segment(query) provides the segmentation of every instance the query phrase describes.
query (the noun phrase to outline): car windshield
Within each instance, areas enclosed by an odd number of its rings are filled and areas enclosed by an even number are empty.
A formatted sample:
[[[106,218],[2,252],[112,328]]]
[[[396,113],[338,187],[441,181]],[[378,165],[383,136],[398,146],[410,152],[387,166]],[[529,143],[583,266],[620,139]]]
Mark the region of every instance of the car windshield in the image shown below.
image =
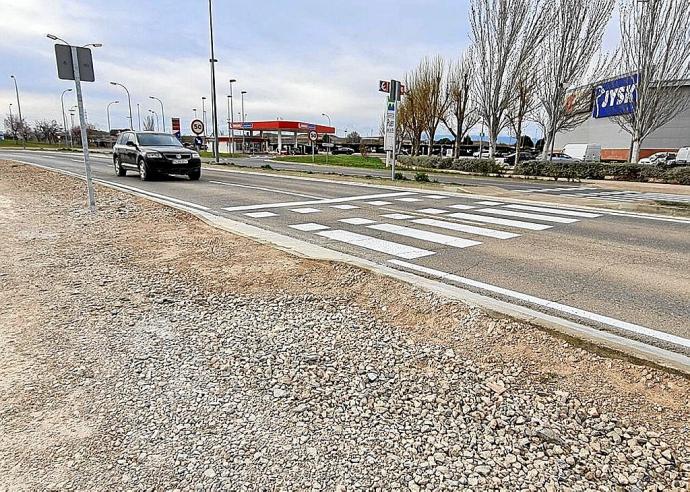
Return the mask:
[[[137,134],[138,139],[140,145],[145,146],[179,146],[181,145],[179,141],[175,136],[168,134],[164,134],[146,133],[144,134]]]

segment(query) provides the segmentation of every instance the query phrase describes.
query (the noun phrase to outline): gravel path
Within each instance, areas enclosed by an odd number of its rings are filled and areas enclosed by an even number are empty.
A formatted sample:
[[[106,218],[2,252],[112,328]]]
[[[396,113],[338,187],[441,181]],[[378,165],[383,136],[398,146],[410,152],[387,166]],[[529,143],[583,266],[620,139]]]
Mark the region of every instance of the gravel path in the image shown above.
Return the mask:
[[[690,452],[687,379],[588,352],[557,339],[548,341],[577,367],[611,367],[610,386],[634,372],[641,396],[640,415],[602,389],[599,401],[586,391],[573,390],[565,375],[561,384],[547,369],[536,370],[529,356],[489,360],[482,349],[491,338],[522,340],[526,327],[508,320],[492,320],[474,308],[458,307],[418,292],[419,303],[454,313],[451,331],[460,346],[393,323],[336,289],[326,296],[317,286],[318,265],[307,264],[300,289],[268,288],[256,270],[237,274],[237,257],[228,258],[225,267],[212,266],[222,248],[218,232],[209,233],[204,256],[191,259],[171,247],[175,239],[205,228],[177,212],[109,191],[99,190],[100,212],[95,218],[82,211],[81,183],[39,171],[0,163],[0,292],[5,300],[0,312],[0,458],[0,489],[299,490],[690,490]],[[363,275],[347,268],[338,282],[356,291]],[[241,287],[224,285],[235,275],[244,279]],[[661,416],[658,420],[645,417],[656,409]],[[421,309],[411,299],[404,309]],[[471,343],[478,357],[466,355]]]

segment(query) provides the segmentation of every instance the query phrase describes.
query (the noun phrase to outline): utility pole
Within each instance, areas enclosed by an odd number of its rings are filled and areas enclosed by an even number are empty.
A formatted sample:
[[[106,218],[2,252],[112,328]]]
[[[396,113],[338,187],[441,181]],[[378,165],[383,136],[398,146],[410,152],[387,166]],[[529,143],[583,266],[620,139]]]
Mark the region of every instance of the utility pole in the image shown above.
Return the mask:
[[[68,142],[68,134],[66,116],[64,106],[64,97],[65,93],[73,91],[74,90],[70,88],[64,90],[61,95],[61,105],[62,109],[63,125],[65,142],[65,146],[69,146],[71,149],[71,127],[69,132],[70,138],[69,145]]]
[[[204,125],[204,138],[208,137],[207,136],[207,123],[206,114],[205,103],[206,97],[202,95],[202,117]]]
[[[246,91],[241,91],[241,109],[242,131],[242,152],[246,152],[246,143],[245,139],[246,135],[245,126],[245,119],[246,115],[244,109],[244,95],[248,92]]]
[[[232,85],[237,79],[229,79],[230,91],[230,128],[229,135],[232,143],[231,150],[232,154],[236,151],[236,147],[234,137],[234,115],[233,98],[233,94]]]
[[[130,94],[127,88],[122,84],[117,82],[111,81],[110,84],[112,85],[119,86],[123,88],[127,94],[129,111],[130,129],[133,130],[134,128],[133,123],[132,112],[131,99]],[[140,125],[139,126],[139,130],[141,130]]]
[[[213,150],[216,164],[220,162],[219,157],[219,137],[216,89],[215,66],[216,61],[214,53],[213,23],[212,10],[212,0],[209,0],[209,17],[210,39],[210,54],[211,76],[211,87],[213,130],[214,134],[214,141]]]
[[[13,79],[15,87],[17,104],[18,110],[19,124],[18,129],[22,129],[24,128],[22,115],[21,110],[20,100],[17,82],[16,77],[13,75],[9,76]],[[20,133],[20,137],[22,141],[22,146],[25,150],[26,144],[25,139]]]
[[[141,104],[137,103],[138,125],[138,130],[141,131],[141,120],[140,109],[140,105]]]

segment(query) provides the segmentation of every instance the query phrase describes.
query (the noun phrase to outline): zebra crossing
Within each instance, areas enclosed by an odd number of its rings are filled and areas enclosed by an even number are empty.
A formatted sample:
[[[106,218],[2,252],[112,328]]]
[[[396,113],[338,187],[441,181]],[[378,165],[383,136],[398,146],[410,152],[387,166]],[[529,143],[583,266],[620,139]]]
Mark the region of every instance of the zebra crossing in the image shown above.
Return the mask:
[[[370,200],[371,196],[332,199],[226,208],[254,219],[272,219],[280,216],[291,230],[313,235],[321,239],[387,255],[391,257],[409,260],[428,257],[446,250],[460,250],[479,246],[489,241],[503,241],[515,239],[527,234],[572,225],[584,220],[596,219],[603,214],[579,210],[543,206],[436,195],[423,195],[410,192],[404,194],[394,193],[387,196],[376,196],[388,200]],[[309,216],[309,221],[300,220]]]
[[[537,193],[554,195],[559,196],[595,199],[619,203],[634,202],[654,202],[661,201],[685,203],[690,204],[690,195],[652,192],[622,191],[615,191],[613,190],[603,191],[599,188],[587,187],[579,187],[577,188],[569,187],[567,188],[540,188],[521,190],[517,191],[521,193]]]

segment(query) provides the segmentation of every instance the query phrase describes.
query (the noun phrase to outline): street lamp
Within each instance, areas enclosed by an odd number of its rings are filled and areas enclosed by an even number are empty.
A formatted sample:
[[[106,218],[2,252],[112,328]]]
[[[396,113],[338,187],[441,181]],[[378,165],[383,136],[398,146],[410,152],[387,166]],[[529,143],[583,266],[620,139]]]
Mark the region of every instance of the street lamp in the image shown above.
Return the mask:
[[[161,112],[163,124],[163,132],[165,132],[166,131],[165,122],[164,110],[163,103],[160,99],[154,96],[149,96],[150,99],[157,100],[160,104],[161,108]]]
[[[155,129],[157,131],[159,131],[160,127],[158,116],[157,112],[156,112],[153,110],[149,109],[148,111],[154,115],[156,119],[155,120],[156,124]]]
[[[213,23],[212,10],[212,0],[209,0],[208,4],[209,18],[210,60],[209,58],[211,73],[211,81],[212,115],[213,123],[214,143],[213,147],[215,162],[220,163],[219,154],[219,140],[218,121],[217,100],[216,87],[215,64],[219,61],[215,58],[214,49]]]
[[[233,96],[232,85],[237,79],[229,79],[230,93],[229,97],[230,107],[230,111],[229,109],[230,115],[230,129],[229,133],[232,143],[231,152],[235,152],[236,148],[234,138],[234,117]]]
[[[137,106],[138,124],[138,130],[141,131],[141,121],[140,108],[140,104],[138,103],[135,105]]]
[[[247,94],[247,91],[241,91],[241,102],[242,124],[242,148],[243,152],[246,152],[246,148],[245,141],[246,133],[245,129],[246,115],[244,108],[244,95]]]
[[[123,88],[127,94],[129,111],[130,129],[133,130],[133,121],[132,114],[131,99],[130,94],[127,88],[122,84],[117,82],[111,81],[110,84],[115,86],[119,86]]]
[[[63,121],[63,125],[65,141],[66,147],[68,144],[67,137],[68,139],[68,134],[66,122],[66,117],[64,105],[64,97],[65,93],[73,91],[69,88],[63,91],[61,95],[61,104]],[[69,146],[71,149],[72,145],[71,131],[69,132],[70,138]]]
[[[16,140],[16,134],[14,126],[15,126],[14,123],[12,112],[12,103],[9,103],[10,126],[10,128],[12,132],[13,139]]]
[[[197,119],[197,109],[195,108],[193,108],[194,116],[195,119]]]
[[[20,100],[18,88],[17,81],[14,75],[9,76],[13,79],[15,87],[17,103],[18,111],[19,124],[18,128],[23,128],[23,120],[21,110]],[[25,150],[25,139],[22,137],[20,137],[22,141],[22,145]]]
[[[107,115],[108,127],[109,133],[111,132],[111,128],[110,111],[110,107],[112,104],[116,104],[120,102],[118,101],[111,101],[107,106]]]
[[[202,115],[204,127],[204,135],[205,139],[207,135],[206,125],[207,126],[205,103],[206,97],[202,95]]]
[[[324,113],[322,113],[322,116],[327,118],[328,119],[329,127],[332,127],[331,118],[328,114]],[[328,162],[328,157],[330,153],[330,148],[327,147],[326,157],[327,161],[325,162]]]

